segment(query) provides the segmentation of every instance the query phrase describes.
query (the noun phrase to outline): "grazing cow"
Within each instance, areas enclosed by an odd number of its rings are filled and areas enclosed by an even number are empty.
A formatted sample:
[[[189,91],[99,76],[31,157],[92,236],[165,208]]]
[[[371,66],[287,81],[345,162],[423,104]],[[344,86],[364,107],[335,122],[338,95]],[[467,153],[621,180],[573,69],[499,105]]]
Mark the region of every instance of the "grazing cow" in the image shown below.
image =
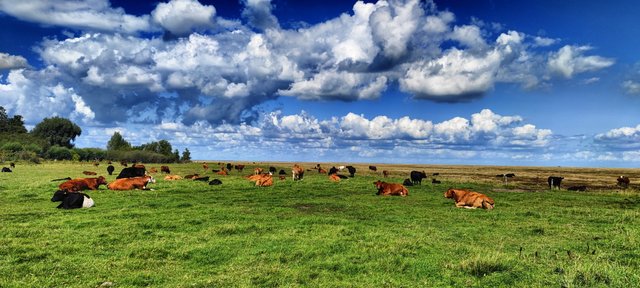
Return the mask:
[[[262,168],[258,167],[257,166],[254,170],[254,175],[257,175],[262,174],[263,170]]]
[[[180,180],[184,178],[178,175],[168,175],[164,177],[164,180],[172,181],[175,180]]]
[[[155,167],[151,167],[149,170],[149,173],[157,173],[157,169]]]
[[[15,163],[14,162],[10,162],[10,168],[15,169]]]
[[[549,176],[548,179],[548,184],[550,189],[560,189],[561,182],[564,178],[565,177]]]
[[[426,174],[423,170],[422,172],[416,171],[411,171],[410,173],[410,177],[413,184],[416,185],[421,185],[421,183],[422,179],[427,178]]]
[[[504,176],[508,178],[512,178],[516,176],[514,173],[508,173],[504,175]]]
[[[192,180],[197,181],[208,182],[210,177],[209,176],[206,176],[202,177],[197,177],[192,179]]]
[[[107,167],[107,171],[109,175],[112,175],[115,169],[116,168],[112,165],[110,165]]]
[[[626,176],[619,176],[617,179],[617,185],[625,189],[628,188],[628,187],[630,183],[630,179]]]
[[[383,177],[386,178],[389,176],[390,172],[386,170],[383,170],[382,173],[383,173]]]
[[[122,160],[121,162],[120,160],[120,164],[125,167],[129,166],[128,165],[128,163],[126,161]]]
[[[454,199],[456,208],[464,207],[469,209],[482,208],[489,210],[493,210],[495,204],[494,200],[486,195],[476,192],[468,190],[460,189],[456,189],[450,188],[444,193],[444,197],[447,198]]]
[[[269,169],[269,173],[273,175],[274,174],[276,174],[277,170],[277,168],[273,166],[270,166]]]
[[[245,167],[245,165],[241,164],[237,164],[239,165],[234,165],[234,167],[238,172],[242,172]]]
[[[51,182],[60,181],[66,180],[70,180],[73,178],[69,177],[64,177],[66,178],[60,178],[51,180]]]
[[[95,205],[94,201],[87,194],[81,193],[77,193],[69,192],[61,190],[56,191],[51,199],[52,202],[57,202],[61,201],[62,203],[55,208],[69,209],[82,208],[87,208],[91,207]]]
[[[346,166],[346,168],[348,171],[350,175],[349,177],[353,178],[354,177],[356,172],[356,168],[352,166]]]
[[[12,170],[11,169],[7,167],[3,167],[1,171],[2,172],[12,172]]]
[[[329,176],[329,180],[334,182],[338,182],[342,179],[336,174],[332,174]]]
[[[408,178],[404,180],[402,184],[405,186],[413,186],[413,182],[409,179]]]
[[[285,171],[283,170],[285,169],[281,169],[278,173],[278,175],[287,175]]]
[[[330,169],[328,173],[328,175],[330,175],[337,174],[338,170],[335,166],[331,168]]]
[[[231,170],[233,166],[231,163],[227,163],[226,166],[227,171]]]
[[[369,170],[374,171],[374,172],[377,171],[377,167],[375,166],[369,166]]]
[[[59,185],[59,189],[63,191],[72,192],[76,192],[86,190],[98,190],[100,185],[107,185],[105,178],[101,176],[94,178],[79,178],[65,181]]]
[[[228,174],[227,170],[224,170],[224,169],[215,173],[218,175],[227,176]]]
[[[143,167],[136,167],[139,165],[135,165],[133,166],[122,169],[118,176],[117,175],[116,179],[127,178],[140,177],[145,176],[147,170]]]
[[[171,172],[170,173],[170,168],[167,166],[161,166],[161,173],[165,173],[170,174]]]
[[[432,179],[432,184],[441,184],[441,181],[437,180],[435,179],[436,178]]]
[[[579,186],[572,186],[567,188],[567,190],[572,191],[585,191],[587,190],[587,186],[583,185]]]
[[[293,181],[300,180],[302,180],[304,175],[304,168],[297,164],[295,164],[292,169],[292,177]]]
[[[395,183],[390,183],[382,182],[378,180],[379,181],[377,181],[373,183],[379,191],[375,194],[377,195],[390,196],[408,196],[409,192],[408,191],[403,185]]]
[[[88,171],[83,171],[82,173],[85,175],[97,175],[97,174],[96,172]]]
[[[209,167],[207,163],[206,162],[202,164],[203,169],[206,171],[210,168]]]
[[[113,190],[131,190],[136,189],[147,190],[146,186],[150,183],[156,183],[155,179],[151,176],[144,176],[142,177],[126,178],[118,179],[112,182],[107,185],[108,189]]]
[[[222,183],[222,181],[218,179],[214,179],[212,180],[207,184],[212,185],[221,185]]]

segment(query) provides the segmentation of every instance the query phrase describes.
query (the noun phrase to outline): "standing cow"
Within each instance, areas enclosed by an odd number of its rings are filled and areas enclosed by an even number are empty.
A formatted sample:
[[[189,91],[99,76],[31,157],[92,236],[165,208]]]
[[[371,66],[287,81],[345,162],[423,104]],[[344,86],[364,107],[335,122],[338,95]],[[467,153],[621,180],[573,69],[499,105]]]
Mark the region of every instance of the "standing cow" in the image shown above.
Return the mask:
[[[292,177],[293,181],[300,180],[302,180],[304,175],[304,168],[297,164],[295,164],[292,169]]]
[[[111,175],[112,175],[115,169],[113,165],[108,165],[107,170],[108,174]]]
[[[427,178],[426,172],[422,171],[423,172],[415,171],[411,171],[410,173],[410,177],[413,184],[416,185],[421,185],[422,178],[423,179]]]
[[[630,183],[630,179],[626,176],[619,176],[617,179],[617,185],[623,188],[624,189],[628,188],[628,187]]]
[[[346,168],[348,171],[350,175],[349,177],[353,178],[354,177],[356,172],[356,168],[352,166],[348,165],[350,166],[346,166]]]
[[[548,178],[548,184],[550,189],[560,189],[560,187],[561,183],[564,178],[564,177],[551,176],[549,177]]]

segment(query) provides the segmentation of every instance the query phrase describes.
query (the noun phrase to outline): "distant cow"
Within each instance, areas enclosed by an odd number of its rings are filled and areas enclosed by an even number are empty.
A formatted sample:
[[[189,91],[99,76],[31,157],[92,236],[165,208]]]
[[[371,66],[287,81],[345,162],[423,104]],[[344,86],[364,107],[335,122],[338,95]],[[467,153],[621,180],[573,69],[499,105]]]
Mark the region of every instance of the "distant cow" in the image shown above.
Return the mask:
[[[386,170],[383,170],[382,173],[383,173],[383,177],[386,178],[389,176],[390,172]]]
[[[330,169],[327,174],[330,175],[337,174],[338,170],[335,166],[331,168]]]
[[[278,173],[278,175],[287,175],[285,171],[283,170],[285,169],[281,169]]]
[[[212,180],[207,184],[212,185],[221,185],[222,183],[222,181],[218,179],[214,179]]]
[[[617,179],[617,185],[625,189],[628,188],[628,187],[630,183],[630,179],[626,176],[619,176]]]
[[[321,168],[317,168],[319,173],[322,174],[326,174],[327,172],[325,169]]]
[[[227,176],[228,174],[227,170],[224,170],[224,169],[215,173],[218,175]]]
[[[238,172],[242,172],[245,167],[245,165],[241,164],[237,164],[239,165],[234,165],[234,167]]]
[[[107,185],[108,189],[113,190],[131,190],[136,189],[147,190],[146,186],[150,183],[156,183],[155,179],[151,176],[144,176],[142,177],[126,178],[118,179],[112,182]]]
[[[413,186],[413,182],[409,179],[408,178],[404,180],[402,184],[405,186]]]
[[[51,180],[51,182],[62,181],[70,180],[73,178],[69,177],[64,177],[66,178],[59,178]]]
[[[15,169],[15,163],[13,162],[10,163],[10,168]]]
[[[155,167],[151,167],[149,170],[149,173],[157,173],[157,169]]]
[[[493,209],[495,204],[494,200],[487,196],[483,194],[476,192],[468,190],[460,189],[454,189],[450,188],[444,193],[444,197],[447,198],[454,199],[455,203],[455,206],[459,208],[463,207],[468,209],[483,208],[489,210]]]
[[[209,167],[207,163],[206,162],[202,164],[202,166],[205,171],[209,169]]]
[[[197,181],[208,182],[210,178],[209,176],[206,176],[202,177],[198,177],[192,179],[195,181]]]
[[[441,181],[437,180],[435,179],[436,178],[432,179],[432,184],[441,184]]]
[[[263,168],[257,167],[254,169],[254,175],[257,175],[262,174],[263,170]]]
[[[88,171],[83,171],[82,173],[85,175],[97,175],[97,174],[96,172]]]
[[[99,162],[95,162],[92,164],[96,167],[98,167],[99,166]]]
[[[185,179],[188,179],[192,180],[201,176],[197,173],[195,174],[189,174],[184,176]]]
[[[550,189],[560,189],[560,187],[561,183],[564,178],[564,177],[551,176],[549,177],[548,178],[548,184]]]
[[[172,181],[175,180],[179,180],[183,179],[183,177],[178,175],[168,175],[164,177],[164,180]]]
[[[356,168],[352,166],[346,166],[346,168],[348,171],[350,175],[349,177],[354,177],[356,172]]]
[[[11,169],[7,167],[3,167],[1,171],[2,172],[12,172],[12,170]]]
[[[567,188],[567,190],[572,191],[585,191],[587,190],[587,186],[582,185],[580,186],[572,186]]]
[[[269,169],[269,173],[274,174],[277,172],[277,168],[273,166],[270,166]]]
[[[112,165],[110,165],[107,167],[107,171],[109,175],[112,175],[115,169],[116,168]]]
[[[65,181],[59,185],[59,189],[63,191],[71,192],[75,192],[87,190],[98,190],[100,185],[107,185],[105,178],[101,176],[94,178],[79,178]]]
[[[94,201],[87,194],[81,193],[68,192],[61,190],[56,191],[51,199],[52,202],[57,202],[61,201],[62,203],[55,208],[69,209],[82,208],[88,208],[94,206]]]
[[[341,179],[340,176],[339,178],[337,174],[332,174],[329,176],[329,180],[334,182],[338,182],[342,180]]]
[[[145,176],[146,170],[144,167],[137,167],[137,165],[135,166],[129,167],[122,169],[118,176],[117,175],[116,179],[126,178],[141,177]]]
[[[170,174],[171,172],[169,167],[167,166],[161,166],[161,173],[165,173]]]
[[[226,166],[227,171],[231,170],[233,166],[231,163],[227,163]]]
[[[297,164],[295,164],[292,169],[292,177],[293,181],[300,180],[302,180],[304,175],[304,168]]]
[[[377,195],[390,196],[408,196],[408,191],[403,185],[395,183],[390,183],[382,182],[378,180],[379,181],[377,181],[373,183],[379,191],[375,194]]]
[[[374,171],[374,172],[377,171],[377,167],[375,166],[369,166],[369,170]]]
[[[120,160],[120,164],[125,167],[129,166],[128,165],[126,161],[122,160],[121,162]]]
[[[411,171],[410,173],[410,177],[413,184],[416,185],[421,185],[422,178],[423,179],[428,177],[424,171],[421,172],[417,171]]]

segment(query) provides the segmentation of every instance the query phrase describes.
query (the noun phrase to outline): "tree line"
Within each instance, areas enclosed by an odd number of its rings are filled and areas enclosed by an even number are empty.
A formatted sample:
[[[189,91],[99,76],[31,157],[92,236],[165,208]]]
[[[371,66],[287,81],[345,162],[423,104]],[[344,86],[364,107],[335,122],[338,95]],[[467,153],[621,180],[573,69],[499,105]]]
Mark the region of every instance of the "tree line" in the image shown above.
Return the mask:
[[[0,161],[15,161],[22,160],[37,163],[45,159],[52,160],[94,161],[101,160],[155,163],[166,163],[187,162],[191,160],[190,152],[186,147],[180,156],[178,149],[173,149],[172,145],[166,140],[155,141],[137,146],[133,146],[123,138],[119,132],[115,132],[107,144],[106,150],[99,148],[75,148],[73,142],[82,132],[80,127],[68,119],[60,117],[45,118],[30,131],[26,130],[22,115],[15,115],[10,118],[4,107],[0,106]]]

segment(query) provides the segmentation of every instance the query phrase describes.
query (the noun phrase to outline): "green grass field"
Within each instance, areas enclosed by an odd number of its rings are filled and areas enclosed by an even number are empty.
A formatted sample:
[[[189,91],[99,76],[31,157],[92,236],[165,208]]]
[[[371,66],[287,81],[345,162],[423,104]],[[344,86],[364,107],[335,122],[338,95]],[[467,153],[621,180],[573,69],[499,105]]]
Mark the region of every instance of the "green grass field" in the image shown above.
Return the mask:
[[[100,190],[88,192],[97,205],[88,209],[62,210],[49,200],[59,183],[49,180],[68,176],[83,177],[82,170],[97,171],[111,181],[116,177],[106,175],[104,162],[97,169],[88,164],[52,163],[33,165],[19,163],[14,173],[0,173],[0,287],[137,287],[467,287],[640,287],[640,197],[636,190],[623,192],[613,191],[583,192],[555,191],[520,192],[495,184],[445,179],[442,184],[411,187],[409,197],[378,197],[372,182],[382,178],[369,172],[358,173],[354,178],[336,184],[314,171],[307,172],[303,181],[293,183],[289,175],[285,181],[276,180],[273,187],[259,188],[240,176],[251,173],[251,164],[242,175],[234,171],[230,176],[205,175],[223,180],[221,187],[187,180],[165,181],[156,173],[157,183],[149,185],[154,191],[111,191],[102,186]],[[452,200],[442,197],[447,187],[470,188],[495,198],[496,207],[493,211],[456,209]],[[174,174],[182,175],[203,171],[199,163],[170,165]],[[406,177],[397,172],[389,182],[400,182]],[[277,169],[284,168],[289,174],[291,165],[280,164]]]

